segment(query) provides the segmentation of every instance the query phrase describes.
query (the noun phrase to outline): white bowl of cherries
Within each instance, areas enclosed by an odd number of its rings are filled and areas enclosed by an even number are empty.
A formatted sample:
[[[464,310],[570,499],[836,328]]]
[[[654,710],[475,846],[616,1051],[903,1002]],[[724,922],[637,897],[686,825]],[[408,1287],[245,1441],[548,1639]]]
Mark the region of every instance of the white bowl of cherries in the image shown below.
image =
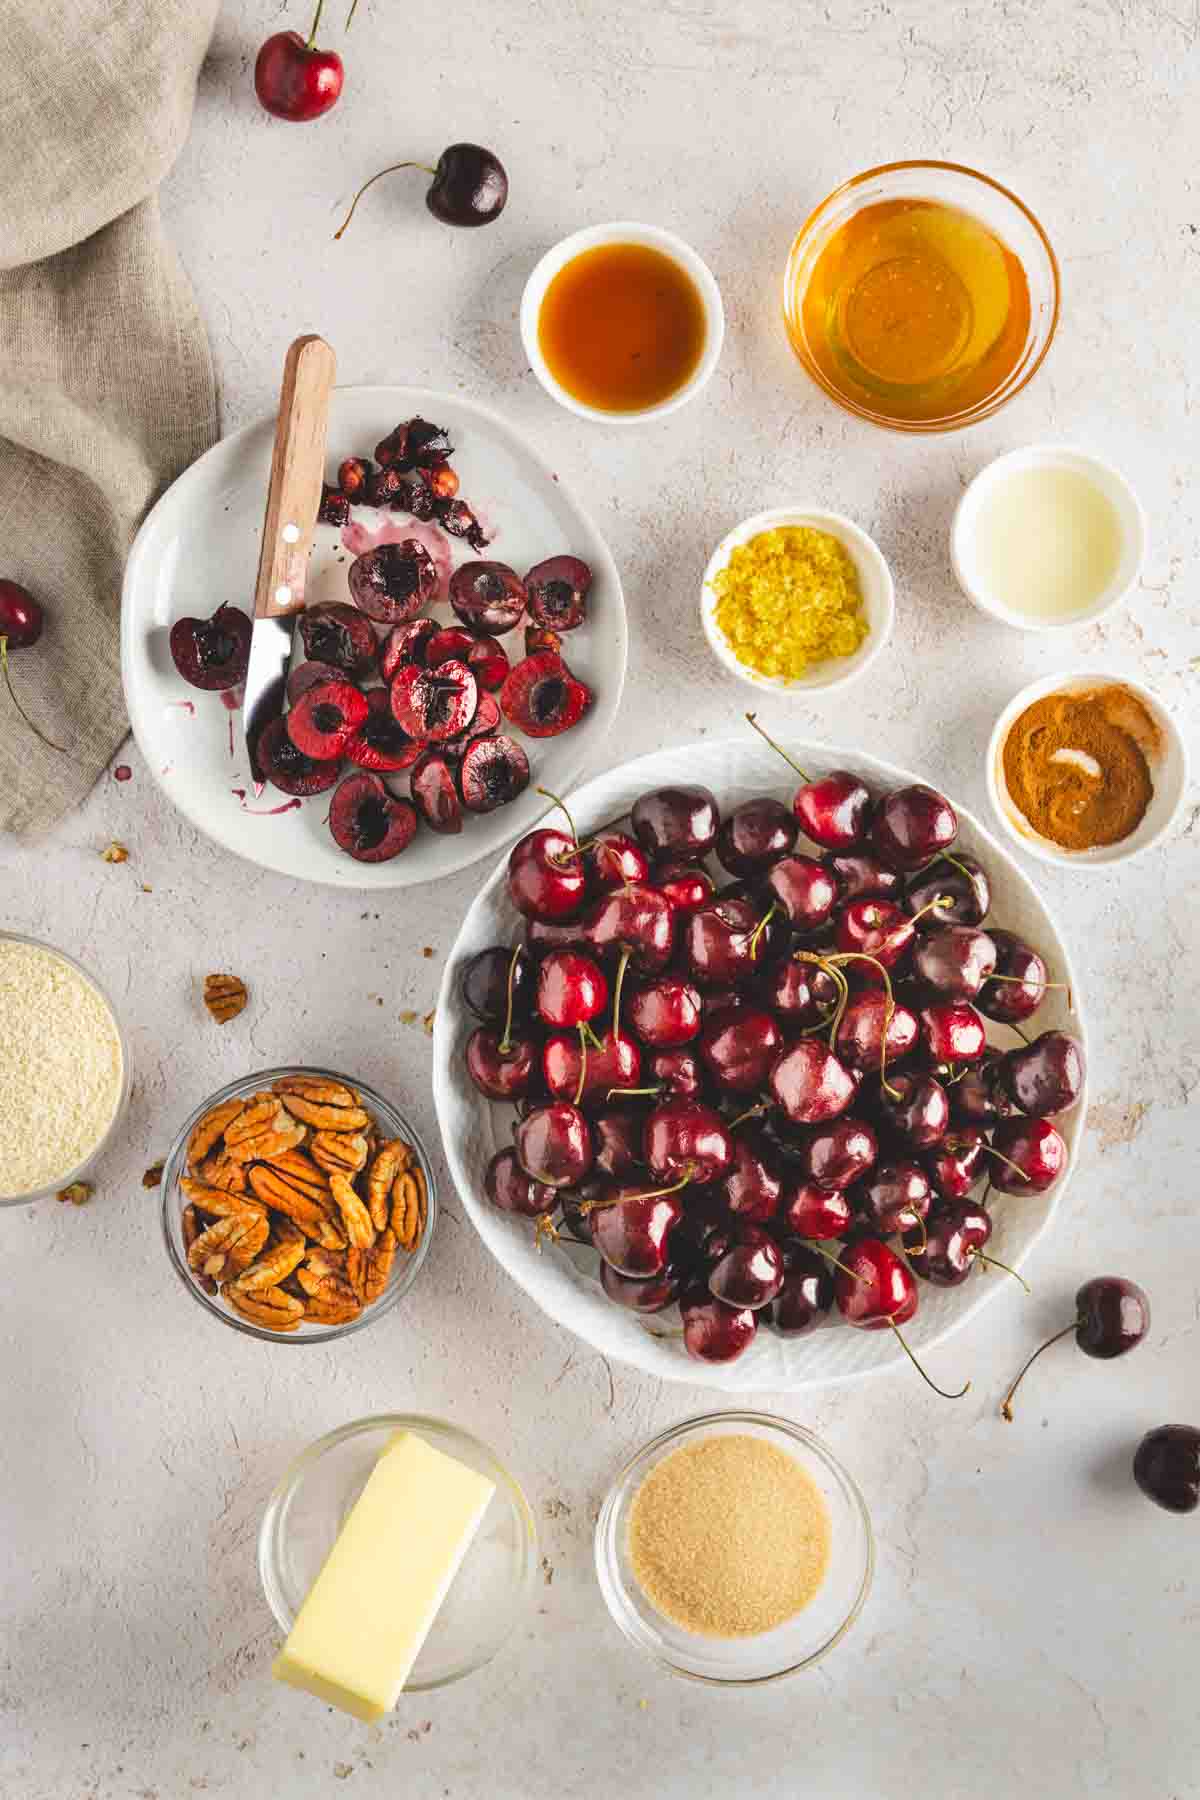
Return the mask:
[[[436,1015],[434,1093],[450,1168],[475,1227],[501,1263],[549,1314],[602,1352],[658,1376],[740,1392],[853,1379],[928,1352],[990,1299],[1007,1290],[1058,1206],[1078,1144],[1085,1105],[1085,1035],[1066,945],[1031,880],[971,814],[904,770],[854,751],[799,741],[780,749],[748,731],[743,740],[658,751],[589,782],[559,815],[522,837],[470,907],[446,967]]]

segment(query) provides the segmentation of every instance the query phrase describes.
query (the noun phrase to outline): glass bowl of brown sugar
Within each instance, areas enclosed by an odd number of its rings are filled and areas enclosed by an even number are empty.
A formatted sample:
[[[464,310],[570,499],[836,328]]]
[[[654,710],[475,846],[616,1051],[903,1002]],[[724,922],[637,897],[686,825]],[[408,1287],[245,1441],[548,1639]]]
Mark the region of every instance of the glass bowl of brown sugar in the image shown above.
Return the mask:
[[[859,1616],[871,1585],[875,1544],[866,1503],[856,1483],[827,1446],[806,1429],[778,1416],[748,1411],[724,1411],[691,1418],[665,1431],[639,1450],[620,1471],[602,1506],[595,1534],[596,1570],[602,1592],[616,1624],[633,1644],[677,1675],[715,1685],[748,1686],[779,1679],[814,1664],[840,1641]]]

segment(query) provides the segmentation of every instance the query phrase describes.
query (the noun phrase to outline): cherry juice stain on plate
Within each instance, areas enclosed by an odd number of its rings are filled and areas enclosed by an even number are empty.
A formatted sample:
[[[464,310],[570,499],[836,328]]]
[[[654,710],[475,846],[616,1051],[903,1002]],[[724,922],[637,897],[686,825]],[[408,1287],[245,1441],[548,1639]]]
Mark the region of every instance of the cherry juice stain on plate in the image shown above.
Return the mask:
[[[244,686],[237,684],[233,688],[220,691],[220,698],[229,715],[228,724],[228,738],[229,756],[232,761],[236,755],[232,714],[241,710],[244,700]]]
[[[132,770],[130,766],[125,764],[121,764],[116,767],[113,772],[113,776],[114,780],[120,783],[128,782],[132,777]]]
[[[280,804],[267,808],[255,808],[247,805],[247,791],[243,788],[233,788],[229,790],[238,798],[241,810],[255,816],[272,816],[285,813],[301,807],[301,800],[297,797],[291,798]]]
[[[437,571],[438,589],[431,603],[446,602],[453,563],[452,547],[446,535],[437,526],[410,519],[403,521],[397,519],[386,521],[372,531],[356,520],[342,528],[341,539],[344,546],[356,557],[382,544],[415,540],[427,551]]]
[[[183,699],[167,703],[166,710],[178,709],[184,711],[190,716],[195,716],[196,710],[195,704],[189,699]]]

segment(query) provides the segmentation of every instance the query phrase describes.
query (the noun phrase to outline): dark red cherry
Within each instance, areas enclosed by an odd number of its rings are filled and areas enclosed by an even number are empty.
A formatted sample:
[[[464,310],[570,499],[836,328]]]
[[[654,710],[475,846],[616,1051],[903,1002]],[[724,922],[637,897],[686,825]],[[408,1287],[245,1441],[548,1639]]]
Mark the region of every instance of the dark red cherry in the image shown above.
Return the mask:
[[[990,1175],[995,1186],[994,1171],[999,1165],[989,1163],[985,1156],[987,1139],[979,1127],[965,1126],[958,1128],[935,1147],[922,1152],[920,1160],[934,1190],[942,1199],[950,1201],[964,1199],[985,1173]]]
[[[773,1098],[794,1124],[818,1124],[836,1117],[848,1109],[856,1092],[855,1077],[825,1045],[813,1039],[803,1039],[781,1052],[771,1071],[768,1084]]]
[[[339,765],[332,761],[317,761],[305,755],[295,747],[287,733],[284,716],[279,715],[268,720],[257,736],[255,744],[255,759],[266,780],[281,791],[295,797],[306,797],[326,791],[338,783]]]
[[[932,1189],[927,1175],[916,1163],[909,1161],[888,1161],[879,1164],[867,1177],[852,1189],[849,1196],[855,1215],[870,1229],[885,1237],[909,1230],[919,1231],[919,1222],[927,1217],[932,1203]]]
[[[805,783],[797,790],[793,802],[793,810],[806,836],[826,850],[838,852],[852,849],[864,844],[869,830],[872,803],[870,792],[860,778],[846,770],[834,770],[825,776]]]
[[[356,766],[380,773],[395,773],[414,766],[421,754],[421,745],[409,737],[396,722],[391,710],[389,695],[385,688],[375,687],[366,691],[367,714],[363,721],[345,741],[344,756]]]
[[[31,647],[40,639],[44,623],[44,612],[40,604],[28,590],[15,581],[0,578],[0,636],[6,637],[9,650]],[[211,624],[213,621],[190,621],[195,624]],[[191,678],[181,669],[185,679]],[[231,607],[220,611],[235,611]]]
[[[510,1035],[506,1044],[496,1029],[480,1025],[468,1038],[465,1053],[466,1068],[475,1086],[490,1099],[497,1101],[512,1101],[527,1093],[537,1062],[537,1047],[528,1036]]]
[[[778,1214],[779,1222],[795,1236],[816,1241],[832,1240],[842,1237],[850,1227],[852,1216],[851,1204],[845,1192],[820,1186],[810,1181],[800,1181],[787,1186]]]
[[[352,674],[360,674],[370,668],[376,658],[377,642],[370,620],[351,606],[339,602],[307,607],[299,616],[297,627],[307,659],[331,664]]]
[[[644,850],[653,857],[671,857],[691,861],[701,860],[714,848],[720,824],[720,814],[716,799],[709,789],[701,786],[679,786],[656,789],[640,796],[633,806],[631,817],[634,834]]]
[[[1012,1104],[1004,1090],[1001,1079],[1005,1053],[989,1045],[978,1062],[966,1067],[965,1071],[954,1079],[948,1090],[952,1117],[957,1121],[987,1126],[1013,1111]]]
[[[764,1133],[750,1124],[732,1133],[733,1163],[719,1183],[719,1190],[733,1216],[747,1222],[762,1222],[774,1216],[778,1210],[784,1191],[784,1174],[778,1154]]]
[[[463,819],[459,793],[451,766],[446,757],[432,750],[423,752],[412,766],[409,781],[409,790],[414,805],[431,829],[442,834],[456,834],[461,832]]]
[[[932,1062],[941,1065],[956,1065],[974,1061],[981,1056],[986,1045],[986,1027],[975,1007],[965,1001],[939,1001],[920,1009],[919,1020],[921,1040]]]
[[[951,855],[940,855],[928,869],[908,883],[902,905],[911,914],[924,914],[919,929],[932,929],[941,922],[971,926],[980,924],[990,909],[990,883],[986,872],[975,857],[957,850]]]
[[[716,857],[730,873],[739,877],[757,875],[794,848],[798,833],[797,820],[782,803],[769,796],[745,801],[724,817],[716,841]]]
[[[440,222],[457,227],[476,227],[492,223],[503,211],[508,195],[508,178],[502,163],[492,151],[472,143],[454,143],[440,154],[426,197],[427,208]]]
[[[1023,1112],[1034,1117],[1044,1117],[1065,1111],[1075,1104],[1083,1091],[1086,1075],[1084,1047],[1077,1037],[1061,1031],[1045,1031],[1025,1047],[1010,1050],[1003,1058],[1001,1065],[1003,1087],[1008,1095]]]
[[[973,1001],[995,967],[997,956],[995,944],[987,933],[976,927],[960,924],[946,924],[919,933],[913,949],[911,967],[913,976],[933,995],[944,999]]]
[[[476,953],[463,968],[460,989],[465,1004],[478,1019],[487,1024],[503,1026],[511,1004],[513,1019],[518,1022],[526,1021],[531,1013],[535,976],[532,958],[526,948],[494,945]]]
[[[992,1220],[985,1207],[968,1199],[940,1204],[925,1223],[924,1231],[906,1225],[905,1248],[911,1266],[917,1275],[935,1285],[947,1287],[961,1284],[979,1261],[979,1253],[991,1238]]]
[[[710,1294],[732,1307],[757,1310],[771,1302],[782,1288],[784,1277],[783,1257],[775,1240],[765,1231],[753,1225],[741,1225],[730,1247],[710,1270],[708,1282]]]
[[[773,862],[764,877],[763,892],[769,902],[776,903],[794,929],[805,933],[818,931],[829,919],[839,896],[835,879],[820,861],[798,854],[789,854]]]
[[[584,623],[587,612],[587,600],[593,577],[590,566],[579,558],[569,555],[558,555],[540,562],[529,570],[525,578],[529,614],[538,626],[559,633],[575,629]]]
[[[835,1034],[834,1047],[839,1058],[847,1067],[869,1073],[877,1072],[885,1062],[890,1077],[893,1066],[911,1053],[917,1043],[918,1023],[916,1016],[900,1002],[890,1001],[882,989],[870,988],[854,996],[847,1005]]]
[[[668,897],[679,913],[692,912],[707,904],[714,897],[716,890],[714,880],[703,867],[674,858],[667,858],[654,861],[651,871],[651,883]]]
[[[904,1324],[916,1313],[918,1301],[915,1280],[901,1257],[879,1238],[859,1238],[844,1248],[839,1258],[840,1265],[834,1276],[835,1299],[840,1313],[849,1324],[868,1330],[876,1330]]]
[[[830,1018],[837,1005],[838,988],[832,975],[814,964],[787,955],[764,968],[757,984],[757,992],[766,1005],[778,1014],[787,1030],[818,1024]]]
[[[724,1092],[736,1094],[757,1092],[764,1085],[783,1042],[779,1027],[771,1013],[751,1008],[742,1008],[731,1014],[718,1014],[706,1019],[698,1041],[698,1052],[715,1084]]]
[[[841,854],[828,853],[821,859],[837,884],[840,898],[844,901],[866,898],[900,900],[903,888],[903,877],[868,851],[849,851]]]
[[[593,690],[575,677],[559,654],[545,652],[527,656],[511,669],[500,690],[499,701],[502,712],[530,737],[541,738],[558,735],[576,725],[593,703]]]
[[[958,822],[954,809],[943,795],[927,785],[918,783],[888,792],[876,806],[871,829],[871,845],[883,861],[902,871],[920,870],[940,853],[949,849],[957,836]]]
[[[1191,1513],[1200,1505],[1200,1430],[1183,1424],[1166,1424],[1153,1429],[1143,1437],[1135,1454],[1133,1468],[1135,1481],[1145,1495],[1166,1510],[1177,1513]]]
[[[574,839],[556,828],[541,828],[528,833],[514,846],[509,859],[507,881],[509,895],[517,909],[527,917],[552,922],[570,919],[580,911],[587,893],[586,874]]]
[[[635,1176],[643,1167],[644,1114],[629,1107],[614,1106],[597,1114],[592,1121],[592,1131],[595,1150],[595,1167],[608,1175],[623,1181]]]
[[[815,1129],[809,1137],[801,1153],[800,1166],[807,1179],[822,1188],[841,1191],[866,1176],[875,1164],[878,1148],[875,1132],[863,1119],[843,1117]]]
[[[774,1303],[772,1322],[776,1331],[784,1337],[801,1336],[815,1329],[833,1304],[834,1288],[832,1272],[822,1257],[816,1253],[800,1247],[794,1249],[784,1246],[785,1274],[783,1283]]]
[[[701,1003],[699,991],[686,977],[663,973],[639,985],[626,999],[624,1015],[633,1031],[644,1044],[659,1048],[677,1047],[695,1039],[701,1030]]]
[[[542,1069],[547,1088],[557,1098],[574,1100],[576,1093],[580,1093],[580,1104],[601,1105],[607,1101],[610,1090],[632,1088],[639,1085],[641,1074],[640,1052],[634,1040],[622,1031],[614,1038],[611,1027],[598,1036],[599,1049],[590,1043],[584,1050],[578,1032],[558,1033],[546,1039],[542,1052]]]
[[[593,1242],[606,1263],[621,1275],[641,1279],[659,1274],[665,1269],[668,1257],[667,1239],[683,1215],[678,1195],[652,1192],[640,1193],[634,1188],[617,1187],[618,1198],[611,1204],[597,1206],[588,1214]]]
[[[1002,1415],[1011,1422],[1013,1397],[1027,1371],[1043,1352],[1060,1339],[1074,1332],[1078,1347],[1091,1357],[1103,1360],[1114,1359],[1137,1347],[1147,1336],[1150,1326],[1150,1309],[1147,1294],[1136,1284],[1126,1278],[1107,1276],[1090,1279],[1078,1289],[1075,1298],[1075,1315],[1071,1322],[1047,1340],[1028,1358],[1010,1387],[1001,1408]]]
[[[589,1022],[606,1008],[608,1001],[608,983],[603,971],[593,959],[571,950],[552,951],[542,959],[537,978],[536,1009],[543,1022],[554,1029],[571,1028]]]
[[[599,893],[612,890],[630,883],[643,883],[649,880],[649,861],[636,843],[626,832],[611,828],[595,835],[583,848],[584,862],[592,892]]]
[[[515,1148],[521,1167],[537,1181],[555,1188],[575,1184],[588,1174],[593,1162],[593,1150],[587,1120],[575,1105],[559,1101],[534,1109],[514,1127]]]
[[[644,1157],[654,1175],[664,1180],[688,1179],[698,1183],[711,1182],[726,1171],[734,1160],[732,1139],[720,1115],[712,1109],[694,1100],[680,1097],[670,1099],[656,1106],[647,1118],[644,1131]]]
[[[1041,1193],[1050,1188],[1066,1169],[1068,1158],[1066,1143],[1056,1127],[1047,1120],[1014,1116],[999,1121],[993,1129],[992,1146],[995,1155],[989,1159],[989,1174],[993,1187],[1001,1192],[1013,1195]]]
[[[665,968],[671,957],[675,939],[675,911],[666,896],[648,885],[633,883],[614,890],[600,898],[586,914],[583,925],[586,940],[598,954],[615,956],[628,951],[630,968],[639,974],[653,975]]]
[[[995,976],[984,983],[976,1002],[978,1009],[988,1018],[1001,1023],[1020,1024],[1037,1010],[1045,996],[1047,981],[1046,964],[1038,953],[1012,933],[994,927],[989,933],[997,952]]]
[[[658,1312],[674,1303],[679,1294],[681,1279],[680,1272],[669,1265],[656,1274],[640,1278],[620,1274],[608,1261],[602,1258],[600,1265],[600,1282],[606,1297],[615,1303],[637,1313],[648,1314]]]
[[[760,961],[765,965],[772,952],[770,926],[759,928],[765,914],[747,898],[721,898],[685,915],[681,922],[681,948],[685,964],[693,978],[703,987],[734,985],[753,974]]]
[[[248,663],[252,620],[235,606],[221,605],[208,619],[182,617],[170,629],[169,646],[177,671],[190,685],[205,691],[226,691],[244,679]],[[21,648],[36,642],[41,633],[41,608],[37,610],[35,630],[28,604],[9,602],[0,615],[0,633],[7,638],[10,649]],[[15,584],[0,583],[0,589]]]
[[[915,936],[913,924],[893,902],[867,898],[848,902],[840,908],[836,918],[835,939],[839,952],[873,960],[853,961],[846,970],[859,985],[881,985],[879,974],[871,963],[879,963],[888,971],[896,969],[906,960]]]
[[[675,1097],[701,1099],[707,1094],[707,1084],[704,1071],[697,1057],[686,1049],[667,1049],[654,1052],[644,1070],[647,1082],[659,1085],[665,1094]]]
[[[949,1127],[951,1106],[946,1089],[934,1076],[913,1071],[901,1070],[887,1075],[887,1087],[880,1090],[877,1102],[880,1116],[905,1143],[915,1149],[930,1149],[944,1138]]]
[[[501,1210],[515,1215],[530,1218],[552,1213],[558,1205],[559,1195],[555,1189],[533,1181],[520,1166],[515,1151],[510,1147],[497,1152],[490,1160],[485,1174],[484,1187],[487,1199]]]
[[[680,1295],[680,1312],[683,1325],[685,1351],[694,1358],[709,1363],[726,1363],[734,1360],[747,1350],[756,1333],[757,1319],[754,1310],[732,1308],[712,1296],[706,1288],[697,1288]]]

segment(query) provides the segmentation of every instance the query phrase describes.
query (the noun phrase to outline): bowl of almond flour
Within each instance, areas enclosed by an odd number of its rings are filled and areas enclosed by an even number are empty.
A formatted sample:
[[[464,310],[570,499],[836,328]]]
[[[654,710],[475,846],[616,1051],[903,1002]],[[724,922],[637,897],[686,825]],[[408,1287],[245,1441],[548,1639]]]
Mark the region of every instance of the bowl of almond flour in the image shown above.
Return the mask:
[[[23,1204],[61,1191],[82,1177],[109,1141],[121,1116],[128,1091],[128,1056],[113,1007],[95,980],[72,958],[48,945],[20,935],[0,933],[0,1205]]]

